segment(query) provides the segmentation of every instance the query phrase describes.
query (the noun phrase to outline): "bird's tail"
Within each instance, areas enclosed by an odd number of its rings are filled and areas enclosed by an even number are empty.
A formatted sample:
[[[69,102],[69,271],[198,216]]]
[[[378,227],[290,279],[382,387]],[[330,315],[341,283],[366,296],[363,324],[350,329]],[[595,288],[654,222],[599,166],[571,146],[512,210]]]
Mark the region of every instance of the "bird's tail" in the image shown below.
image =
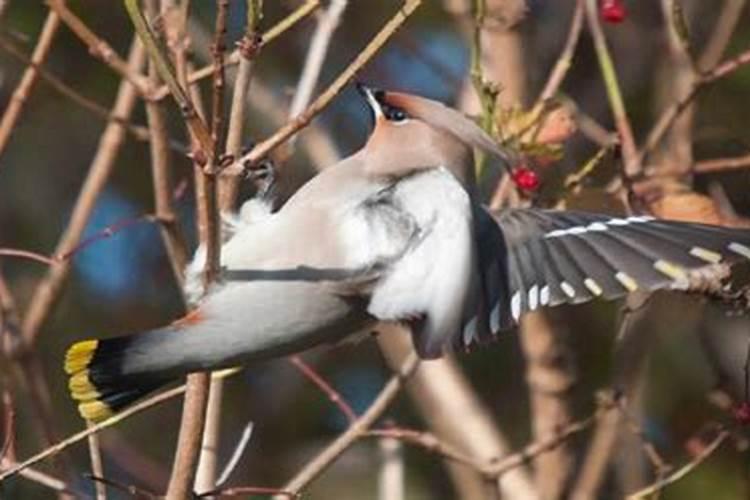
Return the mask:
[[[69,377],[69,389],[73,399],[77,401],[79,412],[83,418],[92,421],[100,421],[109,417],[119,410],[174,379],[175,374],[167,374],[160,370],[152,371],[140,369],[131,362],[137,360],[147,346],[142,333],[137,335],[96,340],[86,340],[73,344],[66,353],[64,368]]]

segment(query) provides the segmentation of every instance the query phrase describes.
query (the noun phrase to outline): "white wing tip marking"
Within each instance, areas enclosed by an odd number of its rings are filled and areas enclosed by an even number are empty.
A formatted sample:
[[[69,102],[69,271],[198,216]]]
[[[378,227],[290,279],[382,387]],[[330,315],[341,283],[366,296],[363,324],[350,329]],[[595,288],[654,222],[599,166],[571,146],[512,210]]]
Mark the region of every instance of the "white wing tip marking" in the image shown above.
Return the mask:
[[[622,284],[624,288],[630,292],[634,292],[638,289],[638,285],[636,281],[629,275],[621,271],[615,274],[615,278]]]
[[[538,307],[539,301],[539,288],[535,283],[529,290],[528,295],[528,299],[529,308],[532,312]]]
[[[545,306],[549,304],[550,296],[550,289],[549,285],[545,285],[541,288],[540,293],[540,305]]]
[[[490,329],[492,333],[494,333],[500,330],[500,307],[498,303],[492,310],[490,314]]]
[[[750,259],[750,250],[747,246],[737,242],[731,242],[728,246],[729,250],[746,258]]]
[[[556,229],[549,232],[544,235],[545,238],[553,238],[562,236],[583,234],[589,232],[606,231],[610,228],[607,226],[624,226],[633,223],[641,223],[653,221],[655,218],[651,216],[634,216],[626,218],[612,218],[602,222],[598,221],[585,225],[574,226],[562,229]]]
[[[600,296],[604,293],[602,289],[596,281],[591,278],[587,278],[584,280],[584,284],[589,291],[595,296]]]
[[[515,321],[519,321],[521,310],[521,299],[520,292],[515,292],[511,299],[511,313]]]
[[[627,225],[631,222],[627,219],[617,218],[613,218],[606,221],[606,224],[616,226],[622,226]]]
[[[566,281],[562,281],[560,285],[561,288],[564,293],[571,299],[575,297],[576,293],[574,287]]]

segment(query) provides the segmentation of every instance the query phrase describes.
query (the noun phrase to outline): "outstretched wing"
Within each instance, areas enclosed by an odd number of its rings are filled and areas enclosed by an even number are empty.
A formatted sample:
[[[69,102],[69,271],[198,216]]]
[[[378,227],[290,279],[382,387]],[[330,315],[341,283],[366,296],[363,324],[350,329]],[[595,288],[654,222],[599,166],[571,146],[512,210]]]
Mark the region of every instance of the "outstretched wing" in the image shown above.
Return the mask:
[[[477,216],[480,272],[486,301],[492,304],[489,315],[490,329],[494,331],[512,326],[524,312],[532,311],[541,306],[553,306],[564,303],[581,303],[597,298],[614,299],[637,290],[651,291],[664,288],[689,289],[713,273],[727,273],[726,265],[741,259],[750,259],[750,231],[657,219],[649,216],[617,217],[581,212],[565,212],[530,209],[515,209],[492,213],[486,212]]]

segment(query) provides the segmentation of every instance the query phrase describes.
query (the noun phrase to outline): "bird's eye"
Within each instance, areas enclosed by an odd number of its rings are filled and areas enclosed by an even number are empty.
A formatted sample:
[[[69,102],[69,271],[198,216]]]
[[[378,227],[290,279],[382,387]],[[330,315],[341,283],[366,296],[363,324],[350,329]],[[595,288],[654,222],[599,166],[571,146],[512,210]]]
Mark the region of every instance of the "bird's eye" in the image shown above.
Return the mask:
[[[387,120],[395,122],[401,122],[407,120],[408,116],[404,110],[393,106],[388,106],[383,110],[385,116]]]

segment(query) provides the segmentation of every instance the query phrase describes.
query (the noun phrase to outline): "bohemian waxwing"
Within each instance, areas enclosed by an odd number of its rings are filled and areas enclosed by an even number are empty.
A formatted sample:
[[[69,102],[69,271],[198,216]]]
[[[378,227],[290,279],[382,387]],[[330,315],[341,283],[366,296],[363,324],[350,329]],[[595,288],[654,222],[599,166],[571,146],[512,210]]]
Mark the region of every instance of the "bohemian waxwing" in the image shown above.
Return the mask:
[[[188,372],[210,370],[293,353],[323,343],[333,343],[355,333],[372,331],[380,320],[405,323],[411,326],[415,348],[422,358],[438,358],[447,346],[465,348],[515,324],[523,313],[544,306],[584,302],[599,296],[610,300],[636,290],[685,289],[707,274],[726,278],[727,264],[739,258],[750,258],[750,231],[658,220],[646,215],[621,218],[586,213],[523,209],[489,213],[475,197],[472,150],[477,147],[506,161],[506,153],[469,118],[437,102],[413,95],[360,88],[375,119],[373,132],[362,150],[326,169],[303,186],[275,214],[254,208],[251,222],[240,218],[229,222],[230,235],[221,250],[222,277],[190,314],[167,326],[133,335],[75,343],[66,354],[65,369],[71,375],[69,387],[83,417],[98,421],[146,394]],[[204,255],[200,248],[187,271],[187,295],[199,298]]]

